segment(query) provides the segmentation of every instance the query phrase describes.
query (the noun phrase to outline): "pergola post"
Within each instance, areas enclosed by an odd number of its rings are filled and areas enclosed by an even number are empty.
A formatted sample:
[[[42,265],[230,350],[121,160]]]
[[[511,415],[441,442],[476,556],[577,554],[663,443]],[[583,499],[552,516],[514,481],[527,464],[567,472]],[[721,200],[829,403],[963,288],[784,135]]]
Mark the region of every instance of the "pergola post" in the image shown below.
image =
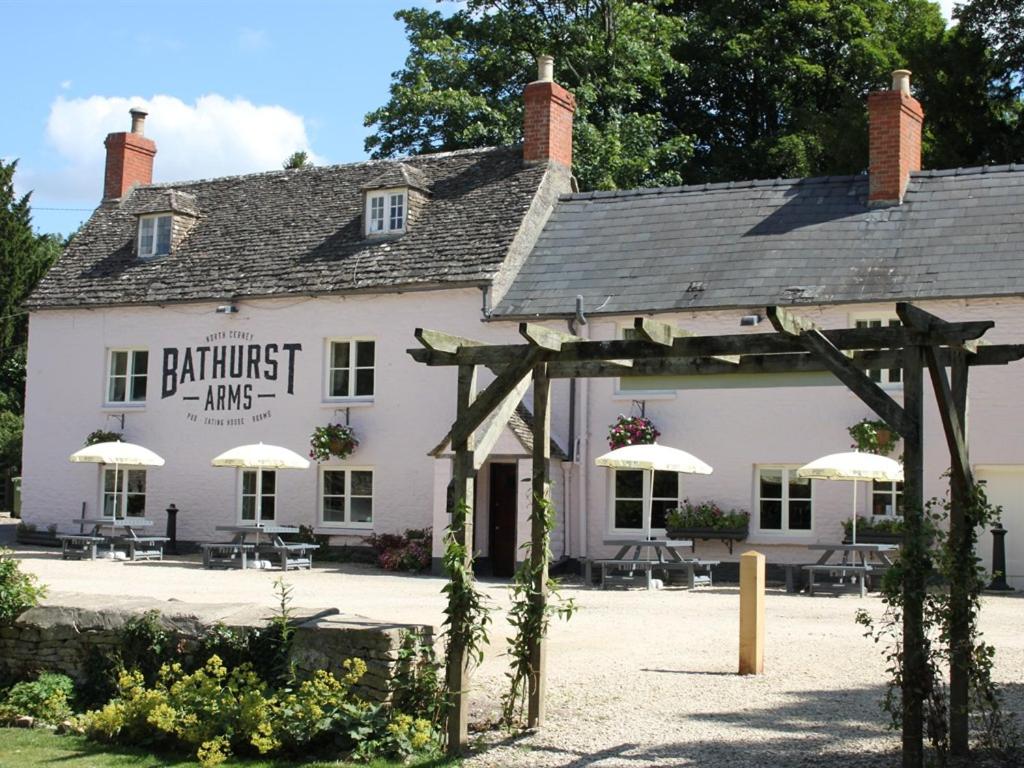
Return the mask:
[[[533,582],[531,586],[529,598],[537,614],[542,615],[546,608],[549,552],[546,537],[546,503],[549,495],[550,451],[550,383],[546,363],[539,363],[533,369],[533,397],[534,409],[533,432],[532,475],[531,557],[530,565]],[[528,728],[538,728],[544,724],[546,689],[546,638],[538,637],[531,640],[530,655],[530,674],[528,678],[528,703],[527,724]]]
[[[473,555],[473,513],[474,491],[473,433],[469,432],[466,436],[453,440],[453,498],[455,506],[464,505],[466,511],[464,516],[453,513],[451,520],[451,532],[456,542],[465,548],[465,559],[463,566],[472,579]],[[447,722],[447,747],[449,755],[459,755],[468,747],[469,659],[464,645],[457,637],[453,637],[449,647],[446,674],[447,687],[450,697]],[[476,382],[476,365],[459,365],[457,389],[457,421],[465,416],[475,396]]]
[[[904,349],[903,379],[905,427],[900,431],[904,441],[904,535],[900,558],[904,565],[903,571],[902,754],[902,768],[921,768],[923,764],[923,706],[928,674],[924,648],[923,609],[927,555],[924,538],[923,521],[923,347],[912,345]]]

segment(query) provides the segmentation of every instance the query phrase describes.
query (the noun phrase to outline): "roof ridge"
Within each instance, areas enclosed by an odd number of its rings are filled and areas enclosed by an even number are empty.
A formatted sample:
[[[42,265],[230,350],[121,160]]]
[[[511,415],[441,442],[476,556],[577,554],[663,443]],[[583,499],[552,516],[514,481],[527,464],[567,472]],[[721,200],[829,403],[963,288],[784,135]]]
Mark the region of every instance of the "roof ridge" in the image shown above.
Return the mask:
[[[961,167],[946,169],[932,169],[912,171],[911,178],[929,178],[955,176],[964,176],[1005,172],[1024,172],[1024,162],[982,166]]]
[[[560,195],[560,200],[585,200],[635,197],[658,194],[687,194],[721,190],[792,186],[799,184],[848,183],[859,180],[867,180],[867,174],[857,175],[834,175],[796,178],[756,179],[740,181],[716,182],[666,187],[651,187],[620,190],[598,190]]]
[[[282,176],[300,173],[399,163],[407,163],[423,160],[443,159],[455,156],[476,154],[515,149],[517,145],[497,145],[485,147],[462,149],[416,155],[407,155],[390,158],[374,158],[358,161],[325,165],[313,165],[301,168],[289,169],[278,169],[213,177],[162,182],[136,186],[134,189],[175,189],[180,187],[219,181],[230,181],[275,176]]]

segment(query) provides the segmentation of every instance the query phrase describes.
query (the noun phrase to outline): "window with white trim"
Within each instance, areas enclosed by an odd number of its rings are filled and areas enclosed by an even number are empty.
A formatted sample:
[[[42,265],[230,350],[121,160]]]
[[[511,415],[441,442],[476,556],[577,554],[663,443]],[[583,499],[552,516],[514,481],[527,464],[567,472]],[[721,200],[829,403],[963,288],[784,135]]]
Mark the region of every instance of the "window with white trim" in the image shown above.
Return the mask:
[[[146,399],[147,387],[148,349],[111,349],[108,354],[108,377],[106,395],[106,403],[143,404]]]
[[[873,516],[903,516],[903,482],[881,481],[872,481],[871,510]]]
[[[902,368],[898,366],[887,369],[869,369],[865,371],[873,381],[880,383],[897,384],[902,383]],[[854,320],[854,326],[859,329],[868,328],[899,327],[903,324],[899,319],[890,317],[884,318],[860,318]]]
[[[160,215],[140,217],[139,222],[137,251],[140,258],[146,258],[170,254],[172,223],[172,217],[169,213]]]
[[[239,497],[239,520],[256,522],[267,521],[273,521],[276,516],[276,472],[272,470],[241,470],[241,485]]]
[[[666,514],[669,510],[680,506],[680,493],[681,489],[678,473],[659,471],[653,472],[653,480],[649,480],[650,474],[642,470],[614,470],[613,500],[611,526],[613,530],[644,530],[646,522],[644,518],[644,502],[649,496],[651,512],[650,530],[664,530]]]
[[[146,471],[141,469],[131,469],[104,467],[103,484],[102,516],[109,518],[117,518],[145,516],[146,489]]]
[[[373,470],[369,468],[343,468],[321,467],[321,494],[320,515],[321,523],[326,526],[338,525],[361,527],[373,527]]]
[[[756,504],[758,528],[764,532],[807,532],[812,530],[813,522],[813,505],[812,482],[809,478],[801,478],[796,475],[797,467],[779,466],[763,466],[757,468],[756,487]]]
[[[375,387],[375,341],[363,339],[344,339],[342,340],[329,340],[327,345],[326,398],[330,400],[341,399],[373,399]]]
[[[366,196],[366,233],[370,235],[379,234],[400,233],[404,232],[407,219],[407,195],[405,190],[384,190],[369,192]]]

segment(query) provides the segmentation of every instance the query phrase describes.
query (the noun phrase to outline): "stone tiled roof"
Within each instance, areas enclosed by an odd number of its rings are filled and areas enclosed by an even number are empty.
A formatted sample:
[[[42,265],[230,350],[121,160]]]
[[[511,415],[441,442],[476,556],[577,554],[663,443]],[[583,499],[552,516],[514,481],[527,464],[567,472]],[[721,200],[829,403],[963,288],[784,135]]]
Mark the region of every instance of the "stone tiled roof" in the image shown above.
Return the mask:
[[[518,440],[527,455],[532,455],[533,447],[533,415],[523,403],[519,403],[511,415],[506,426]],[[427,453],[431,456],[440,457],[450,452],[450,439],[451,433],[449,432],[440,443]],[[550,456],[554,459],[564,461],[568,460],[568,455],[552,436],[550,442]],[[493,419],[488,419],[485,424],[490,423]]]
[[[461,284],[483,284],[496,275],[545,176],[545,165],[523,165],[520,148],[494,148],[346,165],[307,168],[209,180],[137,187],[120,201],[100,206],[30,297],[29,308],[114,305],[381,290]],[[363,186],[397,168],[397,175],[430,187],[431,197],[407,232],[399,237],[367,239],[363,236]],[[197,222],[177,249],[170,256],[141,261],[132,254],[138,213],[167,206],[169,200],[199,212]]]
[[[868,208],[866,176],[764,181],[616,192],[595,192],[562,196],[530,256],[495,312],[496,317],[572,315],[579,294],[587,314],[759,307],[775,304],[822,304],[1024,294],[1024,164],[914,173],[902,206]]]
[[[430,183],[422,170],[402,161],[395,163],[390,163],[383,173],[363,184],[360,189],[367,190],[402,187],[411,187],[426,191],[430,190]]]

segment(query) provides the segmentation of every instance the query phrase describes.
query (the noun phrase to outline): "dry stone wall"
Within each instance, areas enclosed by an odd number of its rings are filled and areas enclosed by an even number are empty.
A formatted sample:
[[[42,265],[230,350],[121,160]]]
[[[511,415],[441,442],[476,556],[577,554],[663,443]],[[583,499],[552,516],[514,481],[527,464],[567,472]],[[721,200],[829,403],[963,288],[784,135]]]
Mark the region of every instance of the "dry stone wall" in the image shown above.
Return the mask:
[[[218,623],[233,628],[258,628],[266,625],[273,613],[271,609],[259,606],[236,604],[196,604],[141,598],[123,598],[113,607],[108,596],[62,595],[59,601],[25,611],[12,626],[0,627],[0,671],[22,679],[44,670],[62,672],[79,681],[85,677],[86,666],[98,651],[112,651],[118,646],[126,621],[152,610],[159,611],[162,625],[180,641],[196,640]],[[293,663],[300,672],[310,673],[321,668],[341,677],[345,660],[358,657],[366,662],[367,671],[355,689],[366,700],[383,701],[387,697],[390,683],[397,669],[399,650],[406,634],[411,632],[432,642],[434,630],[429,626],[380,622],[340,613],[335,609],[322,610],[294,608],[296,630],[291,651]]]

